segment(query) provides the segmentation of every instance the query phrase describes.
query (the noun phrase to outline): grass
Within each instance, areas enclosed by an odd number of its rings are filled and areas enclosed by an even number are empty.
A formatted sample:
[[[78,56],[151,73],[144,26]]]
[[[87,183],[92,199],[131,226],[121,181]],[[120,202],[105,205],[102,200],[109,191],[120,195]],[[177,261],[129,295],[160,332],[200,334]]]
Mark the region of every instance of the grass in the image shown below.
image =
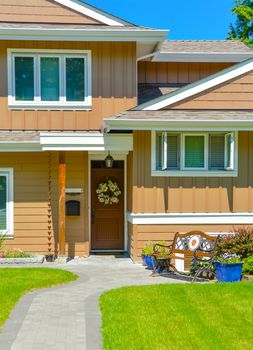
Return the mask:
[[[8,317],[12,309],[18,301],[20,297],[29,291],[36,289],[41,288],[49,287],[54,285],[67,283],[67,282],[76,280],[78,277],[70,272],[62,270],[55,269],[41,268],[23,268],[19,269],[7,268],[1,268],[0,271],[0,327]]]
[[[100,297],[100,307],[102,314],[102,326],[104,350],[197,350],[253,350],[253,282],[242,282],[240,283],[228,283],[184,285],[158,285],[139,287],[127,287],[107,292]]]

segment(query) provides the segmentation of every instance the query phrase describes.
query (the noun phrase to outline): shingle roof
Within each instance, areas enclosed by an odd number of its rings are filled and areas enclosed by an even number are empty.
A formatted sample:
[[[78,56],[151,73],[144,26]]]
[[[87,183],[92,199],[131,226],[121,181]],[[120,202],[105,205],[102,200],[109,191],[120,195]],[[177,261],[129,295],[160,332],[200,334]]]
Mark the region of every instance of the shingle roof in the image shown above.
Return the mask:
[[[240,41],[236,40],[167,40],[163,42],[160,48],[160,52],[177,53],[223,53],[227,52],[236,53],[244,52],[249,53],[253,51],[253,50]]]
[[[40,132],[32,131],[0,131],[0,143],[18,143],[22,142],[29,143],[39,143],[40,138],[39,133]]]
[[[152,120],[156,121],[163,120],[172,120],[170,121],[179,120],[177,121],[189,120],[193,121],[200,120],[213,120],[217,121],[224,120],[253,120],[253,110],[190,110],[170,110],[148,111],[140,111],[130,110],[125,112],[120,113],[108,118],[105,118],[105,123],[107,119],[108,120],[133,120],[131,121],[140,120]]]

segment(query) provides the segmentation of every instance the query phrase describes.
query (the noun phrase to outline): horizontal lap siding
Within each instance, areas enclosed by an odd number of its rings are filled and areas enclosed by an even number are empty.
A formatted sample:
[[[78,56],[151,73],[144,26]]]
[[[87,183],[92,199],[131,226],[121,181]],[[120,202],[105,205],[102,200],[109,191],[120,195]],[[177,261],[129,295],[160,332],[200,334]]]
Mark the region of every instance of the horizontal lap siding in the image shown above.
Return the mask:
[[[91,18],[81,14],[68,8],[61,5],[53,1],[41,0],[0,0],[0,21],[5,22],[18,22],[35,23],[33,22],[42,23],[63,23],[86,24],[101,24],[101,23]]]
[[[48,158],[47,153],[16,153],[0,154],[0,167],[14,168],[14,238],[6,240],[6,248],[10,249],[17,248],[27,251],[46,254],[53,253],[57,250],[58,234],[58,203],[59,199],[58,182],[58,161],[59,157],[58,152],[52,152],[51,182],[52,196],[51,194],[52,216],[49,215],[48,172]],[[66,250],[69,256],[87,256],[89,252],[88,223],[88,156],[87,152],[67,152],[66,159],[66,186],[70,188],[83,188],[83,193],[79,196],[67,196],[67,199],[80,199],[81,203],[81,216],[73,218],[66,218]]]
[[[0,46],[0,74],[1,78],[0,93],[0,108],[1,112],[0,121],[0,130],[100,130],[103,118],[136,106],[136,43],[106,42],[102,43],[94,42],[60,42],[8,41],[1,41]],[[56,49],[83,50],[91,50],[92,54],[92,111],[63,111],[9,110],[7,98],[7,48]]]
[[[151,242],[154,243],[158,241],[164,241],[168,244],[171,244],[173,241],[175,233],[178,232],[184,233],[193,230],[199,230],[203,231],[207,233],[213,233],[215,232],[220,233],[225,232],[223,233],[231,232],[233,228],[231,225],[180,225],[180,223],[177,225],[132,225],[132,230],[135,230],[136,234],[136,240],[135,245],[132,245],[131,258],[136,262],[140,262],[141,260],[142,249],[146,246],[147,242]],[[189,268],[189,263],[190,259],[186,258],[185,263]]]
[[[140,61],[138,64],[138,79],[139,83],[147,83],[151,84],[157,83],[161,84],[166,83],[191,83],[196,81],[207,76],[222,70],[234,64],[232,63],[189,63],[183,62],[179,63],[173,62],[148,62]]]
[[[137,213],[160,213],[187,212],[191,213],[206,212],[253,212],[253,132],[239,132],[239,176],[235,178],[229,177],[225,178],[217,177],[159,177],[151,176],[151,132],[147,131],[136,131],[134,134],[133,171],[133,183],[132,212]]]
[[[180,103],[178,103],[173,106],[168,106],[168,109],[230,109],[253,109],[253,71],[233,80],[222,84],[222,85],[204,92],[196,96],[194,96]]]

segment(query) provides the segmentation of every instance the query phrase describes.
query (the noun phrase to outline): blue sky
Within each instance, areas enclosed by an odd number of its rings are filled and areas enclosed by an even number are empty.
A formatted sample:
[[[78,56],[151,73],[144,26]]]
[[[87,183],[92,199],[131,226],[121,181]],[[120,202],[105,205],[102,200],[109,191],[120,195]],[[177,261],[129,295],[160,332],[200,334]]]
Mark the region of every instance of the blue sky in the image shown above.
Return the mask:
[[[155,28],[170,29],[169,39],[194,39],[196,40],[225,39],[232,19],[231,9],[234,4],[234,0],[144,0],[87,0],[86,2],[136,24]]]

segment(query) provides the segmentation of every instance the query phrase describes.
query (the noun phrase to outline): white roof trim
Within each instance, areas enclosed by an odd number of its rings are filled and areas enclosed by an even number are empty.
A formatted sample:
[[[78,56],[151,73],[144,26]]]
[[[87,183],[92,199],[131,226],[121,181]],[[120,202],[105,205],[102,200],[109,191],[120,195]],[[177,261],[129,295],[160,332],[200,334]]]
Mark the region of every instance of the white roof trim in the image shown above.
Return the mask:
[[[135,108],[135,110],[159,110],[166,107],[198,94],[223,83],[238,77],[253,70],[253,58],[242,62],[236,65],[215,74],[182,88],[161,97],[159,97],[148,102],[140,105]]]
[[[89,132],[85,133],[71,132],[62,132],[58,133],[50,132],[40,132],[40,143],[43,151],[61,150],[68,151],[68,150],[73,151],[128,151],[126,152],[133,150],[133,134],[116,134],[110,135],[99,133],[100,132],[95,133]]]
[[[80,1],[72,0],[53,0],[56,2],[60,4],[78,12],[94,19],[105,24],[113,26],[124,26],[128,24],[130,24],[129,23],[114,16],[87,4]]]
[[[175,131],[237,131],[253,131],[253,118],[250,120],[214,120],[216,119],[210,120],[205,119],[201,120],[188,120],[183,119],[171,120],[161,120],[157,119],[147,120],[139,119],[123,120],[114,118],[110,119],[104,120],[104,131],[108,133],[113,130],[153,130],[160,131],[164,130]]]
[[[249,59],[253,57],[253,49],[252,52],[204,52],[196,52],[192,53],[188,52],[157,52],[154,56],[152,60],[154,62],[240,62],[244,60]]]
[[[28,40],[45,41],[43,40],[52,41],[121,41],[129,41],[146,42],[161,41],[165,39],[169,31],[163,30],[131,30],[111,29],[109,26],[108,29],[76,29],[56,28],[52,29],[44,28],[2,28],[0,23],[0,40]]]

